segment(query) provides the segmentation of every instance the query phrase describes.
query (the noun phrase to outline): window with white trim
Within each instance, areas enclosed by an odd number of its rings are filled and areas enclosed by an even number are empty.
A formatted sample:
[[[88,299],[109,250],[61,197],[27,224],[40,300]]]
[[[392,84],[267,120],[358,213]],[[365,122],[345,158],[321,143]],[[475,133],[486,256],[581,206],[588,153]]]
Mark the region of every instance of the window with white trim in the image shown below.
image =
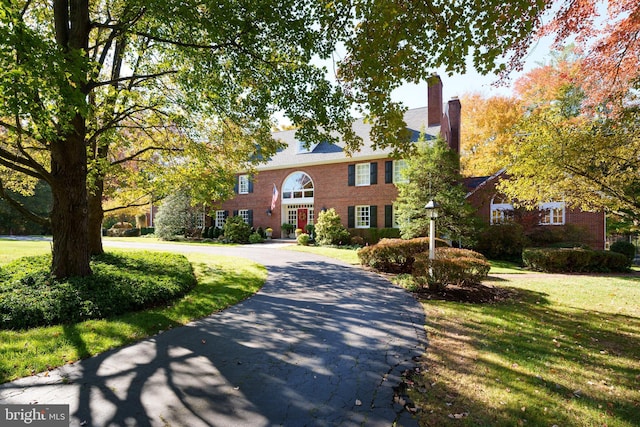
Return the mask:
[[[247,175],[240,175],[238,179],[238,193],[241,194],[248,194],[249,192],[249,176]]]
[[[355,228],[370,228],[370,206],[366,205],[361,206],[355,206]]]
[[[543,225],[563,225],[565,222],[565,202],[548,202],[540,205],[540,210],[542,214],[540,224]]]
[[[249,218],[249,210],[245,209],[243,209],[238,211],[238,215],[243,219],[245,223],[249,224],[250,223]]]
[[[355,165],[355,171],[356,175],[355,186],[366,186],[370,185],[371,174],[370,173],[370,163],[361,163]]]
[[[503,198],[496,196],[491,201],[490,210],[491,214],[490,221],[491,224],[501,224],[512,221],[514,216],[514,209],[513,205]]]
[[[407,168],[406,160],[393,160],[393,183],[406,183],[410,181],[404,176],[404,172]]]
[[[223,210],[217,210],[215,213],[215,227],[222,229],[224,226],[225,215],[225,211]]]
[[[310,199],[314,197],[314,185],[310,176],[303,172],[296,172],[288,176],[282,187],[282,197],[285,202],[293,199]]]

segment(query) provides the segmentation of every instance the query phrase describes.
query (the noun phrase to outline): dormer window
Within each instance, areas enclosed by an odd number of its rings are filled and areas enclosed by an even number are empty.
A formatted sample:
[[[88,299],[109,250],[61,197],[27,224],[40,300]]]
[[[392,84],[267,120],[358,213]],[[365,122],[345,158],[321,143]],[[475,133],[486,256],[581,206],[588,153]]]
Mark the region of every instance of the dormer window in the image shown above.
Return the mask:
[[[311,153],[316,148],[318,144],[317,143],[313,144],[307,144],[303,141],[298,141],[297,152],[298,154]]]

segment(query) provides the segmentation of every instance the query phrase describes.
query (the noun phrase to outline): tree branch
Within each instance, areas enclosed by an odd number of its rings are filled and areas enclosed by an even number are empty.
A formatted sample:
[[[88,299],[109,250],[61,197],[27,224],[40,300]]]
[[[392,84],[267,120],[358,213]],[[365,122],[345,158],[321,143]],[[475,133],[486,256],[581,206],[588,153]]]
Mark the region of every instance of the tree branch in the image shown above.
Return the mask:
[[[130,161],[134,160],[135,158],[148,151],[158,150],[161,151],[179,152],[183,152],[184,150],[180,148],[155,146],[151,146],[140,150],[130,155],[118,160],[111,162],[111,165],[118,165]]]
[[[170,70],[146,75],[135,75],[122,77],[105,81],[97,82],[93,82],[88,84],[88,89],[91,90],[98,87],[110,85],[116,85],[117,83],[129,81],[132,82],[139,83],[156,78],[171,74],[175,74],[178,72],[175,70]]]
[[[4,200],[12,207],[17,210],[20,214],[24,216],[28,219],[41,225],[48,226],[50,225],[50,219],[42,217],[32,212],[24,206],[10,196],[8,194],[3,185],[2,180],[0,180],[0,198]]]

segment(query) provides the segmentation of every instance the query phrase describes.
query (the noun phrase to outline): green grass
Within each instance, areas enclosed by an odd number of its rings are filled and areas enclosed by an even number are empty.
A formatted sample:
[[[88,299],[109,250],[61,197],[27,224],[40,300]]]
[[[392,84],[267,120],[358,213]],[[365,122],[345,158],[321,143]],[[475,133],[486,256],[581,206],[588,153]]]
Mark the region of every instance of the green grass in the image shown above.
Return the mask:
[[[431,300],[422,302],[426,313],[429,345],[425,358],[426,371],[416,377],[411,396],[422,410],[419,415],[421,425],[500,426],[640,426],[640,277],[632,276],[535,275],[514,275],[486,281],[491,285],[512,288],[517,294],[513,300],[490,305],[479,305]]]
[[[124,315],[109,319],[91,320],[75,324],[35,328],[23,331],[0,330],[0,383],[43,371],[137,341],[167,329],[182,325],[230,306],[254,294],[265,282],[267,273],[264,267],[241,258],[216,256],[200,254],[188,254],[199,284],[190,292],[172,305]],[[0,259],[16,259],[15,255],[6,253],[9,247],[2,244],[0,248]],[[41,244],[33,247],[36,252],[48,247],[48,242],[33,242]],[[23,253],[27,250],[22,249],[18,252]]]
[[[16,259],[27,256],[40,255],[51,253],[51,241],[21,241],[5,239],[0,239],[0,265],[6,264]]]
[[[522,269],[522,267],[516,263],[508,261],[503,261],[489,260],[491,267],[489,274],[519,274],[528,273],[528,271]]]
[[[288,250],[311,253],[329,257],[354,265],[360,264],[357,254],[357,250],[352,248],[343,248],[319,246],[301,246],[292,244],[283,249]]]

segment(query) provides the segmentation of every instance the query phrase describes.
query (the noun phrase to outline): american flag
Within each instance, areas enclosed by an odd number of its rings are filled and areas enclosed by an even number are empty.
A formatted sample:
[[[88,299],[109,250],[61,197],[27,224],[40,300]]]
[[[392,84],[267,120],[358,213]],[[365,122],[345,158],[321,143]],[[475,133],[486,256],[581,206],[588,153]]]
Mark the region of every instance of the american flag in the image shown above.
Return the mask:
[[[272,196],[271,207],[272,212],[275,208],[279,193],[275,184],[274,182]]]

